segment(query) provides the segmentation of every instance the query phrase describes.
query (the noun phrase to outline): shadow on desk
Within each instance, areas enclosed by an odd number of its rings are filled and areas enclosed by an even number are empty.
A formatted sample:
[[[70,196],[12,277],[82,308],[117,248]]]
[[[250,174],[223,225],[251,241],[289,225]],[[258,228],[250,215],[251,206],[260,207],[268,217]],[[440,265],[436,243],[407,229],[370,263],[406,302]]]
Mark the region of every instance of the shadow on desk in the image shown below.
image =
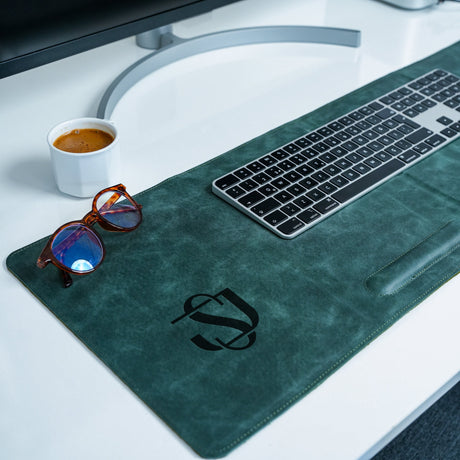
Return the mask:
[[[6,173],[7,179],[22,187],[32,189],[36,191],[48,192],[53,194],[58,193],[58,190],[53,175],[51,163],[48,159],[39,159],[31,157],[28,159],[24,159],[14,164]]]
[[[399,435],[376,455],[371,460],[456,460],[460,458],[460,382],[455,386],[426,411]]]

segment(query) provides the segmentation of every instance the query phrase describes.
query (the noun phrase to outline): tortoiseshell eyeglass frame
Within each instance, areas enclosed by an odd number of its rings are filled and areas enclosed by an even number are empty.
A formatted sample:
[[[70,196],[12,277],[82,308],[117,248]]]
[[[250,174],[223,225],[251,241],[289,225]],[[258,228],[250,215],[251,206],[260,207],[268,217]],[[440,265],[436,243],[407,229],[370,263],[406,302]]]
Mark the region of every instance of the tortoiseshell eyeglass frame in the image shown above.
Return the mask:
[[[104,229],[109,231],[128,232],[132,231],[139,227],[142,221],[142,206],[136,202],[126,191],[126,187],[122,184],[119,184],[100,191],[93,199],[92,210],[80,220],[68,222],[57,229],[50,238],[41,253],[37,261],[37,266],[44,269],[50,262],[60,269],[63,277],[64,285],[66,288],[72,285],[72,280],[70,273],[81,275],[91,273],[97,269],[103,261],[105,257],[105,248],[101,237],[92,227],[96,222]],[[83,273],[75,271],[59,262],[52,252],[52,246],[55,239],[60,232],[73,225],[79,225],[88,229],[95,235],[101,245],[102,255],[100,262],[90,270],[88,270]],[[139,212],[139,222],[134,226],[129,228],[118,226],[103,217],[97,207],[97,202],[100,196],[111,191],[115,193],[104,204],[101,208],[101,212],[105,206],[109,208],[122,196],[128,200]],[[67,241],[67,244],[72,244],[72,241]]]

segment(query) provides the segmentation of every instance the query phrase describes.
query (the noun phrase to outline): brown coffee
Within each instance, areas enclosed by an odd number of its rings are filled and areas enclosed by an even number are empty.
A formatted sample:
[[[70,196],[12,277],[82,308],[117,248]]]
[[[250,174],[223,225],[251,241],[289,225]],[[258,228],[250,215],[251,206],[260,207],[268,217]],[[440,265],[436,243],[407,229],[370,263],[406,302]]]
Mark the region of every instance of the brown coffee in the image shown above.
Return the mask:
[[[76,129],[59,136],[53,143],[54,147],[61,150],[73,153],[87,153],[102,149],[106,147],[113,142],[114,138],[111,134],[99,129]]]

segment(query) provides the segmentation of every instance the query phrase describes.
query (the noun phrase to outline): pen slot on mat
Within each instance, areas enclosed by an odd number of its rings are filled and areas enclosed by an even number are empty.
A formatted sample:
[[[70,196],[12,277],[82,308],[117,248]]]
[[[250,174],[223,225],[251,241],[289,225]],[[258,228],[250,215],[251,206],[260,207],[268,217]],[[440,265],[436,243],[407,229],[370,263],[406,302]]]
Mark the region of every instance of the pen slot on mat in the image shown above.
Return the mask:
[[[366,286],[369,290],[382,296],[395,294],[441,262],[451,254],[460,248],[460,220],[455,220],[449,222],[430,235],[406,252],[368,277],[365,282]]]

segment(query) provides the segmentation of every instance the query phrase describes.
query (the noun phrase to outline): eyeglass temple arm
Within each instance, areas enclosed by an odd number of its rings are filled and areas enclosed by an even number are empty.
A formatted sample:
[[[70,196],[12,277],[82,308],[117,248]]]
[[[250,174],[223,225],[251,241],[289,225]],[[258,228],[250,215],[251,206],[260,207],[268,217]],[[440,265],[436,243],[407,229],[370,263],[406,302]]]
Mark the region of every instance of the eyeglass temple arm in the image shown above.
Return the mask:
[[[63,279],[64,287],[67,288],[71,286],[73,282],[71,277],[69,273],[66,271],[62,269],[60,269]]]
[[[45,251],[46,253],[46,248],[45,248],[40,255],[36,263],[39,268],[44,268],[47,264],[51,262],[51,260],[47,257],[46,256]],[[64,287],[66,288],[71,286],[73,282],[71,277],[69,273],[61,268],[58,269],[61,273],[63,279]]]

